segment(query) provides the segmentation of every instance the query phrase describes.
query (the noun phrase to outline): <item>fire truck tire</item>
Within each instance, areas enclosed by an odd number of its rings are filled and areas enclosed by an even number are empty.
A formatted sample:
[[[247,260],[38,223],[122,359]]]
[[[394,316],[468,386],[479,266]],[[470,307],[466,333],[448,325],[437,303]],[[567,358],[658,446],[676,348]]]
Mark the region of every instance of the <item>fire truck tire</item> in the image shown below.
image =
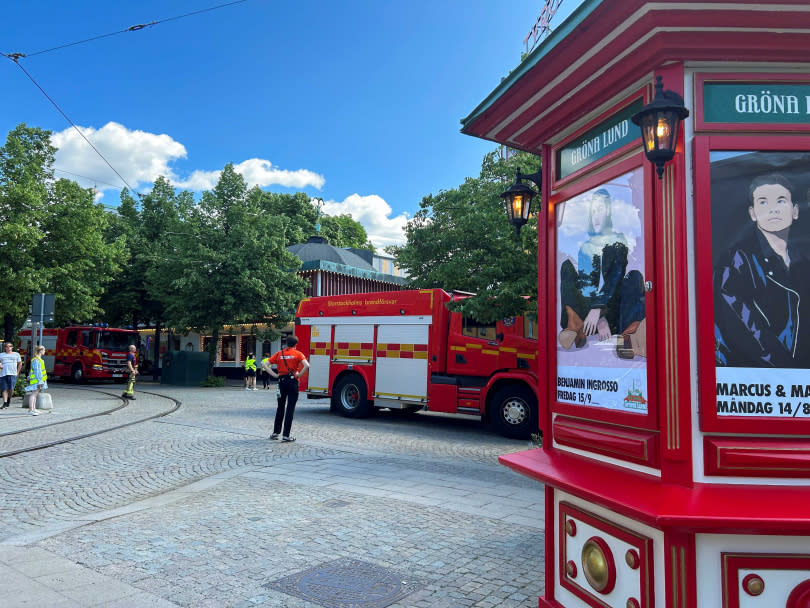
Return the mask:
[[[79,384],[83,384],[85,380],[82,365],[77,363],[73,367],[71,371],[71,378],[74,383]]]
[[[334,387],[332,401],[333,410],[346,417],[353,418],[363,418],[367,417],[372,413],[373,407],[367,398],[367,389],[366,384],[362,377],[356,374],[350,374],[340,378],[336,383]]]
[[[521,439],[528,439],[532,433],[537,432],[538,424],[538,416],[537,401],[534,394],[529,388],[519,385],[501,387],[494,395],[491,402],[490,418],[495,429],[502,435],[510,438]]]

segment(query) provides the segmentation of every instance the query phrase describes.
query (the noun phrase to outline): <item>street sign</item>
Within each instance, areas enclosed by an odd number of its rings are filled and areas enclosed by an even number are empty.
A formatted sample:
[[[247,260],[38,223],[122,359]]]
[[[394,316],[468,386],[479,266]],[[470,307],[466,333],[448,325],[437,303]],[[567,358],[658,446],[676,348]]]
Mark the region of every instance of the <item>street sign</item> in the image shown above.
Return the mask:
[[[34,294],[32,302],[32,321],[42,323],[50,322],[54,321],[55,298],[54,294],[49,294],[42,293],[38,294]]]

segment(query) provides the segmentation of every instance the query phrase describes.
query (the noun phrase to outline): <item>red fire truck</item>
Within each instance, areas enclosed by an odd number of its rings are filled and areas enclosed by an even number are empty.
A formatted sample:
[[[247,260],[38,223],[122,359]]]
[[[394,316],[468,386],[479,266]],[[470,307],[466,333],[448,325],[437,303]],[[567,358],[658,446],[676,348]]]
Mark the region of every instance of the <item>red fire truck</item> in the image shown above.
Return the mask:
[[[425,410],[478,416],[492,423],[500,433],[508,437],[525,438],[538,430],[537,398],[533,388],[537,382],[537,346],[536,324],[523,317],[509,317],[492,324],[483,324],[447,308],[447,303],[457,297],[439,289],[397,291],[308,298],[299,303],[296,321],[297,346],[308,358],[312,369],[301,380],[301,389],[311,398],[331,398],[331,409],[347,417],[358,418],[368,416],[378,407],[409,411]]]
[[[113,379],[123,379],[126,375],[126,355],[130,344],[139,344],[138,332],[131,329],[112,328],[97,324],[43,330],[42,342],[46,349],[44,360],[49,376],[67,377],[78,383],[86,381]],[[31,353],[31,329],[26,329],[19,332],[18,336],[20,353]],[[34,342],[38,341],[38,331],[34,338]]]

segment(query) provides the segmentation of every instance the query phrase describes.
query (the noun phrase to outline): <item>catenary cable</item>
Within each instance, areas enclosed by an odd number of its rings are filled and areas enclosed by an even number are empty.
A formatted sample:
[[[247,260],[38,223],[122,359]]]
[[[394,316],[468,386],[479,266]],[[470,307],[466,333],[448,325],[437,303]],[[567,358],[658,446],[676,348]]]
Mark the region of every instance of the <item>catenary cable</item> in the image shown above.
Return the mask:
[[[167,18],[151,21],[147,23],[134,25],[121,30],[100,35],[89,38],[60,45],[31,53],[16,53],[2,54],[15,62],[21,58],[27,58],[98,40],[125,33],[139,31],[160,24],[189,17],[195,15],[216,10],[240,3],[246,2],[248,0],[234,0],[234,1],[214,6]]]
[[[167,18],[131,26],[122,30],[96,36],[82,40],[64,44],[32,53],[4,53],[0,52],[0,56],[4,56],[14,62],[68,122],[76,131],[127,187],[141,199],[143,195],[135,190],[90,141],[52,98],[45,91],[33,77],[20,63],[20,58],[27,58],[86,43],[124,33],[138,31],[163,23],[176,20],[246,2],[248,0],[234,0],[234,1]]]

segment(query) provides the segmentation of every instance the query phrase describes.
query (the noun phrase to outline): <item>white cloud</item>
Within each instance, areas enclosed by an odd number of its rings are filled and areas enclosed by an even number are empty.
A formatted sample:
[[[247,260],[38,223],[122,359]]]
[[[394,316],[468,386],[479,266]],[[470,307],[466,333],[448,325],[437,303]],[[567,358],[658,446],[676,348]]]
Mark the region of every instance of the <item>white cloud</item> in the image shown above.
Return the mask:
[[[174,160],[187,158],[186,148],[168,135],[129,129],[118,123],[110,122],[100,128],[79,127],[84,135],[98,151],[126,181],[133,190],[148,189],[158,176],[164,175],[178,188],[199,191],[212,189],[218,180],[222,170],[207,171],[196,170],[183,180],[170,165]],[[124,188],[125,184],[75,129],[69,128],[52,135],[52,144],[58,148],[55,157],[55,167],[60,174],[64,173],[85,187],[96,187],[100,193],[106,190]],[[326,181],[323,176],[305,169],[291,171],[277,168],[267,159],[251,158],[234,165],[234,169],[244,177],[250,187],[256,185],[263,187],[274,185],[302,189],[309,186],[321,189]]]
[[[110,122],[99,129],[91,127],[79,127],[84,135],[131,187],[137,190],[142,184],[151,184],[160,174],[172,179],[174,174],[170,166],[171,161],[188,156],[185,147],[166,134],[156,134],[138,130],[131,130],[116,122]],[[58,171],[69,173],[69,177],[85,187],[97,187],[99,191],[124,188],[125,184],[105,162],[72,127],[52,135],[52,143],[57,149],[54,166]]]
[[[263,187],[274,185],[300,189],[310,186],[321,189],[326,181],[323,176],[305,169],[291,171],[274,168],[270,161],[256,158],[252,158],[234,165],[234,170],[245,178],[249,187],[256,186]],[[185,180],[172,179],[175,186],[196,191],[209,190],[215,186],[222,171],[206,171],[196,170]]]
[[[79,127],[84,135],[136,192],[148,190],[159,175],[167,177],[175,187],[197,191],[213,189],[222,171],[195,170],[187,178],[180,178],[171,165],[175,160],[188,158],[186,148],[167,134],[156,134],[138,130],[132,130],[116,122],[110,122],[100,128]],[[97,187],[96,200],[100,200],[106,190],[118,190],[126,186],[104,161],[72,127],[52,135],[52,143],[57,149],[54,165],[58,172],[57,177],[64,173],[84,187]],[[405,212],[391,218],[392,207],[379,196],[354,194],[341,201],[327,201],[324,206],[324,212],[330,215],[349,214],[366,228],[369,239],[378,248],[405,242],[404,227],[409,218]],[[324,176],[306,169],[290,170],[279,169],[266,159],[251,158],[234,165],[234,169],[244,177],[250,187],[257,185],[262,188],[275,185],[299,189],[310,187],[321,189],[325,183]]]
[[[341,202],[333,201],[324,201],[323,212],[332,216],[348,214],[365,228],[369,238],[376,248],[382,248],[389,245],[399,245],[405,242],[404,228],[409,218],[405,212],[391,218],[392,208],[384,199],[377,195],[362,196],[354,193]]]

